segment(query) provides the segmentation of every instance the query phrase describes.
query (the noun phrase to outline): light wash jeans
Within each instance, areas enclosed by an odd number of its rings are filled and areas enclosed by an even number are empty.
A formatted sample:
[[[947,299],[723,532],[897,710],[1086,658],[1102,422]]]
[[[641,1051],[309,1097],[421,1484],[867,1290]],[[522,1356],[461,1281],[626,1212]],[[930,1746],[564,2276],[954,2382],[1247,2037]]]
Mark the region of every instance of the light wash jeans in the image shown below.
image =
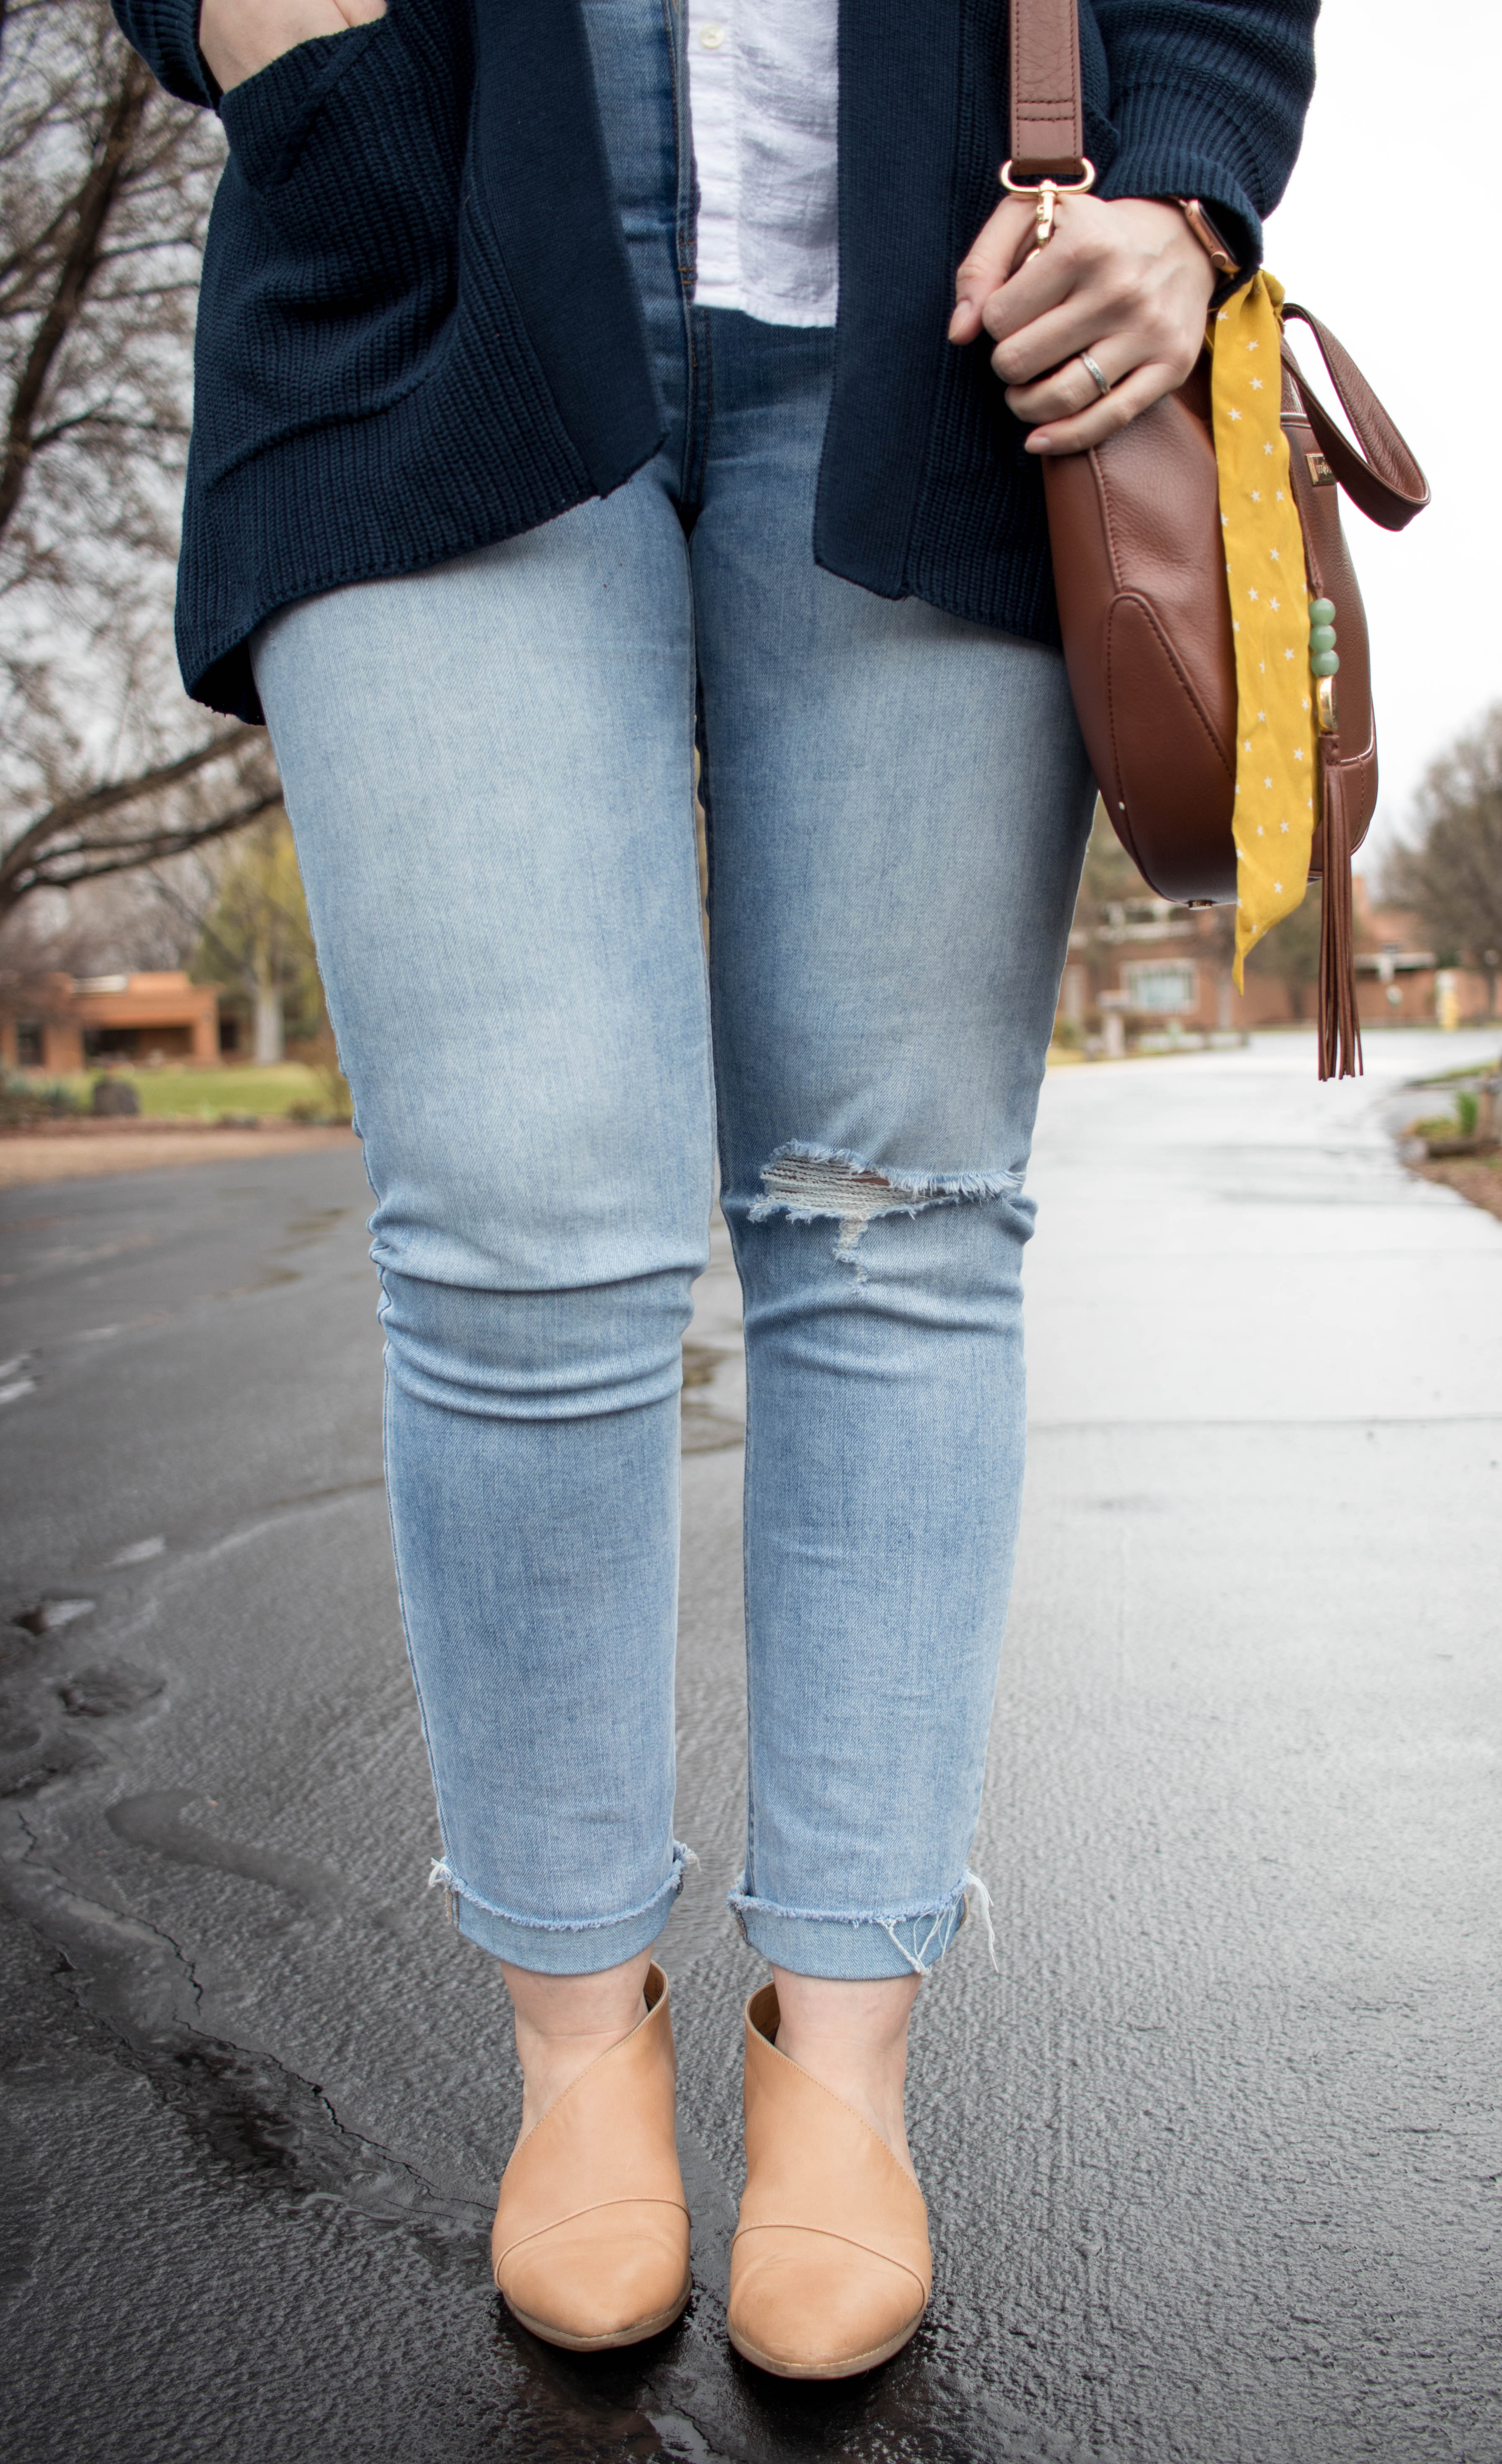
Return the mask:
[[[723,1205],[743,1287],[749,1389],[745,1529],[750,1747],[746,1867],[731,1905],[755,1950],[799,1973],[875,1979],[931,1966],[960,1925],[1013,1557],[1024,1454],[1020,1258],[1033,1220],[1023,1178],[1093,793],[1059,656],[909,601],[889,604],[814,567],[810,532],[834,338],[691,305],[693,193],[679,27],[669,0],[586,0],[604,119],[670,430],[656,460],[614,495],[488,551],[291,606],[265,626],[254,651],[373,1190],[387,1364],[387,1480],[402,1600],[460,1929],[524,1969],[572,1974],[617,1964],[654,1941],[680,1885],[687,1852],[672,1836],[681,1339],[707,1248],[718,1122]],[[711,946],[702,950],[693,810],[696,716],[711,823]]]

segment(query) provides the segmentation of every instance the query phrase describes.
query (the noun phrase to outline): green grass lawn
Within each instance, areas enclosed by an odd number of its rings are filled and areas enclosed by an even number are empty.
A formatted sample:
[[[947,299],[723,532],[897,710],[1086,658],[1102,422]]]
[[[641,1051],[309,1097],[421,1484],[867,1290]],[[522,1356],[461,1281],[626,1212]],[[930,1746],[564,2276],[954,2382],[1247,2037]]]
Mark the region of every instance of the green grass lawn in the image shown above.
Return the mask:
[[[331,1089],[316,1072],[298,1062],[273,1067],[144,1067],[125,1074],[138,1094],[143,1115],[157,1117],[193,1115],[212,1119],[226,1112],[280,1115],[300,1105],[325,1114],[334,1109]],[[92,1072],[59,1081],[87,1104],[97,1073]]]

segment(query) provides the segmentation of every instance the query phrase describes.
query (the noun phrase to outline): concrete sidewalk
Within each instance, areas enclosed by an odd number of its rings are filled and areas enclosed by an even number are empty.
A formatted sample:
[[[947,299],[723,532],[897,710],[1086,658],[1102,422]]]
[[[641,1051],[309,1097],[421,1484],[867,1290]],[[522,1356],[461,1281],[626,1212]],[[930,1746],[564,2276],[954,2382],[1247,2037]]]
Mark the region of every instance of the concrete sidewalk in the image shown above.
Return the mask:
[[[685,1424],[679,1830],[703,1859],[668,1927],[697,2293],[680,2330],[638,2353],[587,2362],[540,2348],[497,2309],[483,2233],[519,2101],[491,1964],[449,1933],[424,1883],[435,1828],[395,1605],[378,1463],[379,1358],[359,1155],[333,1150],[0,1194],[6,1617],[69,1602],[69,1621],[5,1626],[0,1759],[0,2311],[7,2346],[0,2439],[14,2464],[1501,2464],[1498,1677],[1502,1655],[1502,1225],[1397,1166],[1383,1118],[1402,1078],[1470,1057],[1465,1040],[1384,1035],[1360,1085],[1319,1089],[1307,1040],[1050,1076],[1036,1150],[1041,1231],[1027,1261],[1035,1432],[1021,1561],[975,1862],[994,1892],[1000,1972],[973,1925],[918,2005],[913,2145],[934,2214],[937,2299],[914,2346],[872,2379],[820,2390],[770,2385],[728,2355],[722,2306],[739,2174],[739,2003],[759,1976],[722,1909],[742,1830],[739,1296],[721,1234],[692,1337]]]
[[[1318,1084],[1312,1035],[1260,1035],[1244,1050],[1073,1068],[1049,1076],[1028,1182],[1040,1201],[1040,1233],[1027,1265],[1034,1425],[1176,1422],[1447,1421],[1502,1408],[1502,1309],[1494,1273],[1502,1246],[1494,1222],[1400,1167],[1391,1132],[1399,1120],[1446,1108],[1443,1090],[1397,1092],[1419,1074],[1497,1058],[1502,1028],[1489,1035],[1370,1034],[1363,1079]]]
[[[1248,1051],[1065,1072],[1049,1081],[1034,1162],[1041,1228],[1027,1265],[1033,1437],[1025,1535],[979,1859],[997,1896],[1005,2022],[965,2111],[1010,2114],[1001,2214],[1028,2221],[993,2280],[1005,2322],[1032,2358],[1034,2397],[1112,2454],[1298,2463],[1502,2457],[1502,2345],[1496,2299],[1502,2152],[1499,1780],[1502,1711],[1502,1224],[1400,1169],[1386,1128],[1402,1079],[1472,1057],[1458,1038],[1372,1036],[1364,1081],[1320,1088],[1309,1039],[1259,1038]]]

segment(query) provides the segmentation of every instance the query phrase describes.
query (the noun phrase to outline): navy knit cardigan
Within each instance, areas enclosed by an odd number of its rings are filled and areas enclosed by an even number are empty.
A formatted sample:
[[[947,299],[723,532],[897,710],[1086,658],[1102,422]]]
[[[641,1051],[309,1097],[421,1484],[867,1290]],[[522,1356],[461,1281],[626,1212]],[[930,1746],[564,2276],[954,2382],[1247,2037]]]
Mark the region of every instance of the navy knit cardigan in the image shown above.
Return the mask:
[[[196,45],[198,0],[114,0],[122,29],[171,93],[220,111],[230,149],[210,225],[196,340],[196,399],[179,582],[178,649],[188,692],[219,711],[259,719],[247,638],[276,607],[342,583],[420,568],[535,526],[620,484],[653,455],[665,426],[612,202],[579,0],[393,0],[381,21],[302,43],[222,99]],[[841,0],[839,33],[839,322],[812,552],[825,567],[887,598],[910,595],[1032,639],[1058,639],[1040,480],[981,345],[956,351],[944,340],[955,267],[995,204],[1006,125],[1006,0]],[[1313,80],[1314,0],[1080,0],[1087,140],[1102,196],[1198,194],[1252,260],[1293,161]]]

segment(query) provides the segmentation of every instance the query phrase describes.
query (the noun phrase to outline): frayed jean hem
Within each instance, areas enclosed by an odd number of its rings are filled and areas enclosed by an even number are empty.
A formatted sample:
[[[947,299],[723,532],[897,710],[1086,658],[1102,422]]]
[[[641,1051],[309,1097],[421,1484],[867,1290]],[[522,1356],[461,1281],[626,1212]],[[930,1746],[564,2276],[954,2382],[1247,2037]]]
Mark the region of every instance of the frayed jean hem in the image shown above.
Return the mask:
[[[726,1902],[744,1939],[762,1957],[792,1973],[842,1981],[872,1981],[928,1972],[945,1953],[967,1917],[967,1894],[977,1886],[969,1874],[951,1899],[939,1909],[914,1912],[830,1915],[782,1907],[735,1888]]]
[[[453,1923],[462,1937],[497,1957],[531,1972],[554,1975],[590,1974],[617,1966],[652,1946],[665,1925],[689,1866],[698,1860],[693,1851],[677,1840],[673,1843],[673,1868],[661,1886],[644,1904],[612,1918],[577,1920],[519,1918],[483,1900],[457,1876],[445,1859],[434,1861],[429,1886],[445,1891]]]

